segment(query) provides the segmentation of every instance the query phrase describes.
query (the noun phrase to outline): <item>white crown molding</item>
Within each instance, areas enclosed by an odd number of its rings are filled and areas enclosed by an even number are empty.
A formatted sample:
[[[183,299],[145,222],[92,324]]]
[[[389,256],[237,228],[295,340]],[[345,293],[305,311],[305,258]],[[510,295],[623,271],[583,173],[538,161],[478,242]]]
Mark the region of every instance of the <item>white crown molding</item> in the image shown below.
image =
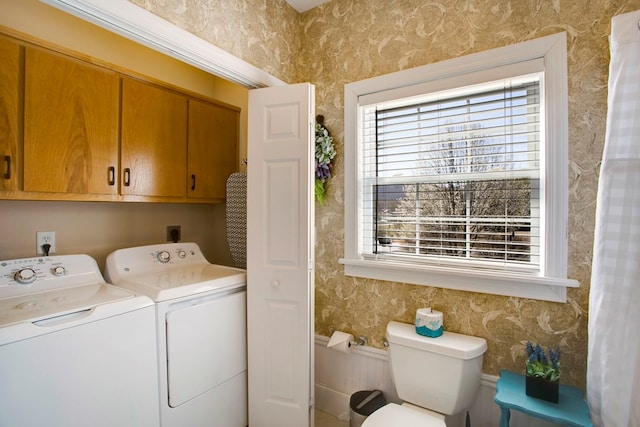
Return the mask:
[[[285,85],[285,82],[181,28],[126,0],[39,0],[45,3],[141,44],[217,76],[249,88],[254,88]]]

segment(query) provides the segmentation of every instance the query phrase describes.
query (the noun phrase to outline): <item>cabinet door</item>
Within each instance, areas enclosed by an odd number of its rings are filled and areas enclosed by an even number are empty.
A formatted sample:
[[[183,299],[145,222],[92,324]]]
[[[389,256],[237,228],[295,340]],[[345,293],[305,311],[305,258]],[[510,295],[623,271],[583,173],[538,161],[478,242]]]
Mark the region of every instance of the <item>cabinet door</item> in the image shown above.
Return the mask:
[[[229,176],[237,170],[238,156],[238,140],[239,112],[225,107],[194,100],[189,100],[188,166],[188,196],[194,198],[225,198],[226,181]]]
[[[125,77],[122,82],[122,109],[121,150],[122,180],[121,194],[126,195],[179,197],[186,197],[186,164],[187,152],[186,148],[187,128],[187,98],[174,92],[150,85]]]
[[[115,182],[118,156],[118,116],[119,78],[114,72],[54,53],[27,47],[25,66],[24,166],[24,191],[94,194],[116,194]]]
[[[17,179],[18,129],[19,92],[20,64],[20,46],[10,39],[0,38],[0,84],[0,190],[17,190]]]

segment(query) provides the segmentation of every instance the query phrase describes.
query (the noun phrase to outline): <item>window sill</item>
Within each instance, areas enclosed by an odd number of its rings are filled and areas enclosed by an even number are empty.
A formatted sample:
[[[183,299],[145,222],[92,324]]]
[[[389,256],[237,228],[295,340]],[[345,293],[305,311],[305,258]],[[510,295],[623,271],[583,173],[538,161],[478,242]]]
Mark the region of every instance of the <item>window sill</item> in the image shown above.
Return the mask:
[[[374,261],[358,259],[340,259],[339,263],[344,264],[344,274],[350,276],[430,286],[473,292],[510,296],[557,302],[566,302],[566,287],[579,287],[579,283],[575,280],[550,277],[544,277],[506,272],[499,273],[483,270],[460,269],[448,267],[432,266],[417,266],[410,264],[378,260]]]

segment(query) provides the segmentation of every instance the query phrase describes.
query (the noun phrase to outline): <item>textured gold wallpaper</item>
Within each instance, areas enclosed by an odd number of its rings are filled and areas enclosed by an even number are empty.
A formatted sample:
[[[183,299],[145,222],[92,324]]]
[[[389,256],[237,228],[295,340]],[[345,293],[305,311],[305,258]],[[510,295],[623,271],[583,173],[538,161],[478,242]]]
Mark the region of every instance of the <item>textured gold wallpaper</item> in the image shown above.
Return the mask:
[[[301,52],[300,40],[299,13],[283,0],[128,0],[131,2],[193,33],[217,46],[283,80],[290,82],[295,73],[296,58]]]
[[[640,0],[334,0],[299,15],[282,0],[132,0],[140,5],[288,82],[309,81],[316,85],[316,112],[325,116],[325,123],[334,137],[338,153],[334,176],[328,184],[328,204],[316,207],[317,244],[316,249],[316,332],[328,336],[332,328],[367,336],[374,347],[381,347],[387,321],[395,320],[413,323],[416,308],[430,306],[445,313],[445,329],[486,338],[489,344],[484,363],[483,372],[496,375],[503,368],[522,371],[524,362],[524,343],[528,340],[540,341],[544,345],[559,345],[562,350],[562,382],[584,387],[586,370],[588,296],[591,266],[598,168],[604,142],[609,52],[607,39],[612,16],[640,9]],[[570,140],[569,259],[569,276],[581,282],[581,288],[568,290],[568,302],[564,304],[346,277],[338,260],[343,254],[343,88],[346,83],[556,33],[567,31],[568,48]]]

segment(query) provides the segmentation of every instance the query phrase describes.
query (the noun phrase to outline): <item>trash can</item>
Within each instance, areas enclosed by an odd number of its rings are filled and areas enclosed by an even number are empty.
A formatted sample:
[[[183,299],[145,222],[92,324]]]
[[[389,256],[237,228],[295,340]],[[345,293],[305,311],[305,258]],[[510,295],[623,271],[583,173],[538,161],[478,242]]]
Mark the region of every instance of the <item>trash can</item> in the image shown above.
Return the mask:
[[[380,390],[364,390],[362,391],[358,391],[351,395],[350,400],[350,427],[360,427],[368,416],[378,409],[387,404],[386,400]]]

